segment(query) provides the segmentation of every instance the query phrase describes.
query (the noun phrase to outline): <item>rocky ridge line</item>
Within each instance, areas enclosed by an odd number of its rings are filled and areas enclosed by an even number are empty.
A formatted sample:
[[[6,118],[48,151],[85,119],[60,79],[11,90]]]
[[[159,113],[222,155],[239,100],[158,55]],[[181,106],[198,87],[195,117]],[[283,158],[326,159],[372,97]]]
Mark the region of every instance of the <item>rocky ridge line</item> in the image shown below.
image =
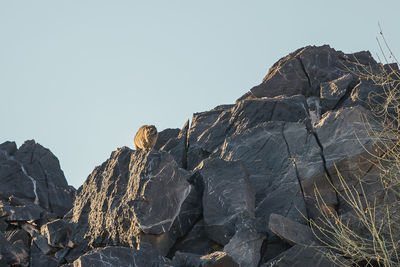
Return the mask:
[[[303,247],[317,242],[310,233],[307,219],[314,219],[321,215],[316,206],[314,186],[317,186],[328,208],[342,216],[351,216],[352,211],[337,194],[330,184],[341,188],[334,165],[354,185],[358,176],[369,181],[366,198],[381,196],[384,192],[377,182],[379,175],[365,149],[374,151],[376,140],[370,138],[365,131],[364,119],[373,117],[367,101],[368,95],[382,93],[382,88],[355,74],[365,66],[379,74],[384,66],[375,61],[368,52],[346,54],[326,46],[309,46],[295,51],[274,64],[261,84],[254,87],[231,105],[221,105],[209,111],[194,114],[190,125],[187,121],[182,129],[168,129],[161,132],[154,150],[147,152],[133,150],[127,147],[117,149],[101,166],[97,166],[77,192],[72,208],[71,188],[67,185],[55,157],[47,150],[32,141],[27,142],[17,150],[14,143],[7,142],[0,145],[0,182],[10,189],[0,191],[1,202],[0,213],[0,243],[5,249],[0,250],[0,263],[27,266],[87,266],[95,262],[99,266],[119,265],[146,266],[296,266],[334,266],[324,255],[311,247]],[[34,188],[29,176],[36,180],[39,203],[35,203]],[[14,218],[12,210],[20,210],[30,215]],[[370,126],[378,130],[380,126],[378,122]]]

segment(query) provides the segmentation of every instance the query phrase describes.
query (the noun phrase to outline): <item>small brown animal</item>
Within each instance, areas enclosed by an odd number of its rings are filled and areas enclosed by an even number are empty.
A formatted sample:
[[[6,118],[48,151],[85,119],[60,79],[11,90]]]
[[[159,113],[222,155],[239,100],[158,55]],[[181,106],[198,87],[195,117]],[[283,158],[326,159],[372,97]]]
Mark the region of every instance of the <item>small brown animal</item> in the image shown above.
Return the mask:
[[[158,135],[157,128],[153,125],[142,125],[144,126],[140,127],[134,138],[134,143],[136,151],[137,150],[151,150],[154,146],[156,142]]]

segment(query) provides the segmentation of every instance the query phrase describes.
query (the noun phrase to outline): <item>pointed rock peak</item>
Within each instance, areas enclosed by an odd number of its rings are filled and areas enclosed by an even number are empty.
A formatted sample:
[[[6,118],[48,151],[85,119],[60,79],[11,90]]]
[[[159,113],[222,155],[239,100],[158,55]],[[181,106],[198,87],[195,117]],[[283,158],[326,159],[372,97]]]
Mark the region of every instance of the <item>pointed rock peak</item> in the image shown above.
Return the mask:
[[[336,50],[327,45],[321,46],[307,46],[299,49],[282,58],[272,66],[260,85],[254,87],[238,100],[256,98],[282,96],[289,96],[301,94],[307,97],[314,96],[320,96],[320,88],[322,84],[339,78],[354,71],[359,71],[362,66],[372,66],[373,69],[377,69],[378,64],[372,57],[368,51],[363,51],[352,54],[346,54],[341,51]]]

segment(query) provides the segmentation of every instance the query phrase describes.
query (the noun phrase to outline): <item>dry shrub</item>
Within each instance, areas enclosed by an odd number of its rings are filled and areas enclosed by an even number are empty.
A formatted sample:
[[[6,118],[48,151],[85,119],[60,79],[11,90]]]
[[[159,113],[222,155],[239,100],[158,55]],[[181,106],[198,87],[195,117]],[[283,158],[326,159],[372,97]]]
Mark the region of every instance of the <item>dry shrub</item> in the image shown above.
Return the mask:
[[[374,151],[369,152],[371,156],[375,158],[374,165],[380,171],[375,179],[380,180],[383,198],[370,197],[364,190],[366,183],[360,176],[356,184],[351,185],[335,166],[339,182],[340,190],[328,180],[342,202],[349,207],[351,211],[344,214],[338,214],[328,209],[318,189],[315,187],[315,195],[320,216],[314,220],[310,220],[310,225],[315,235],[321,244],[320,248],[327,257],[340,266],[348,266],[349,262],[354,266],[400,266],[399,248],[400,244],[400,100],[400,73],[397,67],[398,62],[387,43],[382,31],[380,31],[381,40],[377,39],[383,56],[379,70],[359,64],[360,68],[356,72],[351,71],[361,79],[370,80],[380,88],[379,92],[370,92],[367,102],[374,116],[374,123],[365,119],[365,129],[369,137],[379,141]],[[382,129],[378,131],[370,126],[376,123],[382,124]]]

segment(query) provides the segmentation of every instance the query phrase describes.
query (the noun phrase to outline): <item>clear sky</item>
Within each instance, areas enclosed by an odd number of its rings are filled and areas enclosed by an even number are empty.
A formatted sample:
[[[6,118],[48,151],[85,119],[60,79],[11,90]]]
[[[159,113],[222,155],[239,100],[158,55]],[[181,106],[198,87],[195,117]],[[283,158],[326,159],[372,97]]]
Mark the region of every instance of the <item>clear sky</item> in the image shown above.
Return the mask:
[[[288,1],[203,0],[199,1],[185,0],[134,1],[120,0],[47,0],[0,0],[0,143],[9,140],[21,145],[26,139],[33,139],[51,150],[58,158],[69,183],[78,188],[95,167],[105,161],[116,148],[123,146],[133,147],[133,136],[142,124],[155,124],[160,131],[166,128],[180,128],[193,113],[208,110],[220,104],[232,103],[253,86],[259,84],[271,65],[280,58],[302,46],[328,44],[347,53],[370,49],[374,56],[379,50],[375,39],[379,34],[378,22],[380,22],[393,51],[400,57],[400,45],[399,27],[400,1],[371,0],[355,1],[292,0]]]

